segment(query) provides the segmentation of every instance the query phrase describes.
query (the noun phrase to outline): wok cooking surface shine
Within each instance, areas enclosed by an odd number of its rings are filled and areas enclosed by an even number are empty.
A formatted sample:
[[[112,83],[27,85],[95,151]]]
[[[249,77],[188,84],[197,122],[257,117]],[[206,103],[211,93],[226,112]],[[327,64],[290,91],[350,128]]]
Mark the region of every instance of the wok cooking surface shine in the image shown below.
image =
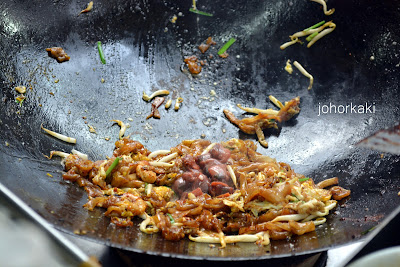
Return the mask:
[[[211,18],[188,12],[192,1],[95,1],[91,12],[76,16],[88,3],[81,1],[7,1],[0,2],[0,61],[1,65],[0,146],[0,180],[58,229],[70,233],[79,230],[87,231],[85,238],[135,252],[195,259],[199,258],[220,259],[228,257],[236,260],[283,257],[317,252],[362,239],[362,233],[375,225],[391,212],[400,202],[399,158],[393,155],[352,147],[356,142],[379,129],[394,125],[399,119],[399,61],[400,31],[396,24],[400,5],[389,1],[329,1],[328,7],[336,7],[336,12],[330,17],[325,16],[317,3],[304,1],[200,1],[197,9],[214,14]],[[281,101],[287,101],[297,96],[301,97],[301,112],[297,117],[281,125],[280,130],[266,130],[269,148],[259,147],[258,151],[290,164],[295,171],[311,177],[317,182],[336,175],[342,187],[351,189],[351,196],[342,201],[315,232],[293,238],[289,241],[274,241],[270,247],[264,248],[251,244],[234,244],[222,250],[186,240],[175,242],[166,241],[159,235],[145,235],[137,227],[119,228],[111,225],[100,209],[90,212],[81,207],[87,200],[83,189],[62,180],[62,168],[57,159],[48,161],[44,156],[52,150],[69,151],[74,148],[89,155],[94,161],[111,155],[120,128],[109,120],[116,119],[130,124],[126,134],[141,142],[150,150],[167,149],[186,139],[204,138],[217,142],[238,138],[255,140],[255,136],[243,134],[223,116],[222,109],[230,109],[238,116],[246,116],[235,104],[251,107],[274,108],[267,95],[273,95]],[[310,48],[297,44],[281,51],[278,46],[289,40],[288,36],[322,20],[333,20],[337,28]],[[142,100],[143,90],[148,94],[158,89],[168,89],[173,100],[181,96],[184,100],[179,111],[160,109],[161,120],[146,119],[152,105]],[[200,75],[194,77],[184,70],[183,57],[195,55],[207,62]],[[307,90],[309,80],[295,70],[291,76],[283,69],[288,59],[300,62],[315,78],[313,89]],[[66,144],[43,133],[40,129],[42,122],[44,127],[77,138],[76,146]],[[367,111],[363,113],[322,112],[331,105],[363,105]],[[71,58],[68,62],[58,63],[47,55],[46,47],[61,46]],[[238,40],[228,49],[229,58],[222,59],[217,56],[217,50],[233,36]],[[21,106],[15,102],[14,86],[27,86],[26,99]],[[210,36],[218,43],[203,55],[196,48]],[[101,64],[96,45],[101,40],[107,64]],[[174,24],[170,20],[175,14],[178,18]],[[88,124],[97,130],[90,134]],[[213,89],[217,96],[210,94]]]

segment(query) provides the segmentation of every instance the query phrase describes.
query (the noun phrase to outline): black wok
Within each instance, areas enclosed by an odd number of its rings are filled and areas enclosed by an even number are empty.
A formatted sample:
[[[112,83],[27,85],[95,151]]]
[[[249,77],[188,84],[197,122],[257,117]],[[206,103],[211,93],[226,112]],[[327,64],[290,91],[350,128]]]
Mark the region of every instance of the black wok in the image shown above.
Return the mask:
[[[329,1],[328,7],[336,7],[336,12],[330,17],[324,16],[320,4],[308,1],[198,1],[198,9],[214,14],[213,18],[190,13],[191,1],[95,1],[92,12],[76,16],[88,3],[84,1],[17,1],[5,0],[0,3],[0,60],[1,64],[0,147],[0,180],[55,227],[68,233],[78,230],[86,230],[85,238],[134,252],[193,259],[266,259],[313,253],[362,239],[364,232],[377,224],[400,203],[399,157],[352,146],[378,129],[394,125],[399,119],[399,65],[400,31],[398,26],[400,3],[393,1]],[[243,134],[223,116],[222,110],[227,107],[240,117],[243,113],[236,108],[236,104],[266,108],[274,106],[267,99],[272,94],[283,102],[297,96],[301,96],[301,112],[297,117],[281,126],[281,130],[266,130],[270,145],[267,149],[260,147],[258,151],[290,164],[296,172],[311,176],[317,181],[334,176],[339,177],[340,185],[352,190],[351,197],[340,202],[337,208],[314,233],[275,242],[267,249],[251,244],[232,245],[223,250],[187,241],[169,242],[156,235],[143,235],[137,227],[117,228],[109,223],[100,209],[90,212],[82,208],[87,196],[83,189],[62,180],[59,160],[48,160],[42,155],[52,150],[70,151],[73,147],[96,160],[111,155],[120,128],[109,120],[116,119],[131,124],[126,133],[152,150],[171,148],[184,139],[204,138],[220,142],[234,137],[255,140],[255,136]],[[331,19],[336,23],[337,29],[310,48],[298,44],[281,51],[278,46],[289,40],[288,36],[317,22]],[[162,119],[145,119],[152,106],[141,99],[143,91],[149,93],[159,89],[169,89],[173,97],[182,96],[184,101],[179,111],[160,109]],[[210,54],[215,56],[207,62],[199,76],[191,77],[182,65],[184,57],[195,54],[205,59]],[[371,112],[319,114],[319,106],[332,105],[369,105]],[[299,61],[315,78],[313,89],[307,91],[308,79],[295,71],[291,76],[283,70],[287,59]],[[45,47],[62,46],[71,57],[70,61],[59,64],[47,55]],[[39,128],[42,123],[46,128],[78,138],[75,146],[64,143],[43,133]],[[201,56],[196,47],[211,35],[218,44]],[[229,57],[223,60],[216,56],[217,51],[232,36],[238,40],[228,49]],[[16,93],[13,88],[20,85],[30,87],[21,106],[15,102]],[[96,46],[96,41],[102,41],[107,63],[101,64]],[[88,125],[95,127],[97,133],[90,133]],[[210,90],[217,92],[213,101],[210,97]],[[178,18],[174,24],[169,21],[175,14]]]

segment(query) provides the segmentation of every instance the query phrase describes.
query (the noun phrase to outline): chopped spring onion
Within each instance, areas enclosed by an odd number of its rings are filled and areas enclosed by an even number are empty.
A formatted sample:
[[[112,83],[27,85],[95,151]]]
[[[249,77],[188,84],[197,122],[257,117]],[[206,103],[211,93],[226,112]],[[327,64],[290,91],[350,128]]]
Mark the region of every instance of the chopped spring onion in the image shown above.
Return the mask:
[[[24,103],[25,97],[22,98],[18,97],[17,97],[16,100],[17,104],[18,102],[21,107],[22,105],[23,101]]]
[[[312,25],[312,26],[308,28],[303,30],[304,31],[306,31],[317,28],[325,23],[325,20],[322,21],[314,25]]]
[[[319,34],[318,32],[314,32],[313,34],[309,35],[306,39],[306,41],[310,42],[313,38]]]
[[[226,50],[237,40],[234,38],[230,38],[227,43],[224,44],[222,48],[218,51],[218,55],[221,55],[226,52]]]
[[[169,217],[171,224],[174,224],[175,222],[175,221],[171,214],[169,213],[165,214]]]
[[[107,170],[106,173],[106,177],[110,175],[111,171],[119,164],[120,158],[118,157],[116,158],[115,159]]]
[[[213,16],[213,14],[201,11],[197,9],[191,8],[188,10],[193,13],[200,14],[198,15],[211,16],[209,17]]]
[[[309,180],[310,178],[311,177],[307,177],[298,179],[300,181],[298,182],[303,182]]]
[[[377,226],[374,226],[362,232],[361,231],[361,235],[365,235],[374,230]]]
[[[106,64],[106,62],[103,51],[102,46],[102,45],[101,41],[98,41],[97,44],[97,46],[101,62],[104,64]]]
[[[76,143],[76,139],[71,137],[68,137],[64,135],[54,132],[43,127],[42,123],[41,125],[41,129],[43,130],[50,135],[51,135],[56,138],[66,142],[75,144]]]
[[[167,162],[151,161],[148,163],[152,166],[159,167],[173,167],[175,164],[175,162],[173,161],[167,163]]]

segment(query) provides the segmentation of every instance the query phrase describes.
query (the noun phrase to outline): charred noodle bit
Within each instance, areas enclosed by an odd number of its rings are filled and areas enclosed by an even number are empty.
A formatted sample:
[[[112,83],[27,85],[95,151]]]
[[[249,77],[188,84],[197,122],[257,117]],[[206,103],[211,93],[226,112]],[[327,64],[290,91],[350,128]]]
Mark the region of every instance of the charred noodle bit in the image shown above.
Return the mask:
[[[157,96],[165,95],[169,95],[170,92],[167,90],[160,90],[156,91],[149,96],[144,92],[143,93],[143,100],[148,101],[148,102],[152,99]]]
[[[227,165],[227,169],[229,173],[234,185],[235,185],[235,188],[238,188],[236,175],[235,174],[231,166],[229,165]]]
[[[26,93],[26,87],[24,86],[19,86],[15,87],[15,89],[18,93],[22,94]]]
[[[180,105],[183,101],[183,98],[182,97],[178,97],[175,102],[174,109],[176,111],[178,111],[180,109]]]
[[[234,124],[240,128],[244,133],[249,134],[256,134],[259,140],[260,144],[267,148],[268,142],[265,141],[265,137],[262,129],[271,128],[278,128],[277,122],[281,122],[286,121],[290,119],[294,116],[299,113],[300,109],[299,106],[300,102],[300,98],[296,97],[288,102],[281,108],[279,112],[272,110],[265,110],[265,112],[261,112],[257,109],[248,108],[244,109],[239,104],[238,106],[248,112],[258,112],[257,116],[245,118],[240,120],[234,116],[234,114],[230,111],[225,109],[223,112],[230,122]]]
[[[61,47],[54,47],[50,48],[47,48],[45,49],[48,53],[49,56],[56,59],[58,63],[61,63],[65,61],[68,61],[70,58]]]
[[[309,0],[320,4],[323,6],[323,11],[325,15],[332,15],[334,13],[335,9],[333,8],[329,10],[327,10],[327,5],[325,1],[323,0]]]
[[[151,109],[151,113],[145,118],[148,119],[152,117],[157,118],[155,119],[160,119],[161,117],[161,116],[158,109],[161,106],[165,99],[164,97],[155,97],[154,100],[151,105],[152,105]]]
[[[290,74],[292,74],[293,70],[293,69],[290,63],[290,60],[287,60],[285,68],[284,67],[285,71],[286,71]]]
[[[41,129],[43,130],[50,135],[56,138],[66,142],[76,144],[76,139],[71,137],[66,136],[55,132],[47,129],[43,127],[43,124],[41,124]]]
[[[118,120],[110,120],[117,123],[120,127],[119,135],[119,139],[122,139],[124,135],[127,128],[125,124],[122,121]]]
[[[83,187],[88,194],[88,203],[83,206],[90,211],[97,207],[104,209],[104,215],[110,218],[111,223],[119,227],[135,226],[133,219],[137,216],[143,220],[139,226],[141,231],[148,234],[160,233],[167,240],[176,241],[187,237],[194,242],[219,243],[223,249],[227,244],[241,242],[251,242],[261,245],[269,245],[271,240],[287,239],[294,235],[301,235],[314,231],[316,226],[324,223],[329,212],[336,207],[337,203],[333,198],[337,191],[342,199],[344,188],[324,189],[319,187],[336,184],[336,179],[328,179],[316,185],[312,179],[296,173],[286,164],[256,152],[256,144],[251,141],[233,139],[220,143],[214,143],[211,147],[211,142],[203,139],[193,140],[185,140],[169,150],[160,150],[152,153],[139,142],[126,138],[116,141],[113,159],[93,162],[71,154],[64,154],[65,168],[63,179],[74,182]],[[298,103],[296,99],[288,102],[274,118],[281,121],[289,118],[290,108],[294,109]]]
[[[172,103],[172,99],[170,99],[166,102],[165,107],[165,109],[169,109]]]
[[[293,64],[302,74],[308,78],[309,78],[310,82],[308,88],[309,91],[312,88],[314,79],[313,76],[306,71],[301,64],[296,61],[294,61]]]
[[[91,11],[93,7],[93,1],[92,1],[88,3],[87,7],[78,14],[78,16],[83,13],[86,13]]]

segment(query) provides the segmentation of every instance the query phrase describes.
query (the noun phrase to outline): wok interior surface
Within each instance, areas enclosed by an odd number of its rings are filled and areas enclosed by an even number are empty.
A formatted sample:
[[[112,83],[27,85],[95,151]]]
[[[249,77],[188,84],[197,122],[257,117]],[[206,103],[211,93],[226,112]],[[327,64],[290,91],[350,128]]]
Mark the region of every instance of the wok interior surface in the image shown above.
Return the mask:
[[[95,1],[92,12],[76,16],[88,4],[84,1],[5,1],[0,2],[0,60],[1,64],[0,147],[0,180],[54,226],[70,234],[77,230],[88,232],[82,237],[134,252],[193,259],[265,259],[312,253],[363,239],[365,231],[374,226],[399,205],[400,176],[398,156],[353,147],[355,143],[379,129],[394,125],[399,119],[399,65],[400,31],[398,27],[400,4],[394,1],[329,1],[328,6],[337,9],[332,16],[326,17],[318,4],[308,1],[198,1],[198,9],[214,14],[211,18],[188,12],[192,1]],[[265,130],[270,146],[266,149],[260,146],[258,151],[290,164],[294,170],[318,181],[337,176],[342,187],[352,190],[351,196],[339,202],[338,207],[327,218],[327,222],[312,233],[273,243],[268,247],[260,247],[253,244],[233,244],[222,250],[186,240],[175,242],[166,241],[159,235],[142,234],[138,227],[118,228],[111,224],[100,209],[90,212],[81,207],[87,200],[83,189],[61,179],[62,168],[57,159],[47,160],[44,156],[52,150],[69,151],[73,148],[88,154],[94,161],[111,155],[120,128],[109,120],[117,119],[130,124],[126,134],[153,150],[170,148],[185,139],[205,138],[215,142],[225,141],[231,138],[256,139],[253,135],[243,134],[223,116],[222,110],[227,108],[239,116],[245,115],[235,104],[263,108],[274,108],[267,95],[273,95],[281,101],[287,101],[297,96],[301,97],[301,112],[297,117],[282,125],[281,130]],[[288,36],[323,20],[333,20],[337,28],[310,48],[297,44],[281,51],[278,46],[289,40]],[[172,98],[182,97],[184,101],[179,111],[160,109],[161,119],[146,119],[152,105],[142,100],[143,91],[149,93],[161,89],[170,90]],[[375,113],[336,113],[319,114],[319,106],[330,105],[369,105]],[[315,78],[313,89],[307,91],[308,79],[296,71],[291,76],[283,69],[288,59],[300,62]],[[184,70],[183,58],[194,54],[207,61],[200,75],[194,77]],[[42,123],[44,127],[77,138],[77,144],[73,146],[55,139],[39,130]],[[61,46],[71,58],[68,62],[58,63],[47,55],[46,47]],[[233,36],[238,40],[228,49],[229,57],[223,60],[217,56],[218,49]],[[20,85],[30,87],[21,106],[15,102],[16,93],[14,87]],[[196,48],[210,36],[218,43],[203,55]],[[101,40],[107,64],[101,64],[96,45]],[[90,134],[88,124],[97,130]],[[178,18],[174,24],[170,21],[175,14]],[[216,96],[211,98],[210,90],[215,90]]]

